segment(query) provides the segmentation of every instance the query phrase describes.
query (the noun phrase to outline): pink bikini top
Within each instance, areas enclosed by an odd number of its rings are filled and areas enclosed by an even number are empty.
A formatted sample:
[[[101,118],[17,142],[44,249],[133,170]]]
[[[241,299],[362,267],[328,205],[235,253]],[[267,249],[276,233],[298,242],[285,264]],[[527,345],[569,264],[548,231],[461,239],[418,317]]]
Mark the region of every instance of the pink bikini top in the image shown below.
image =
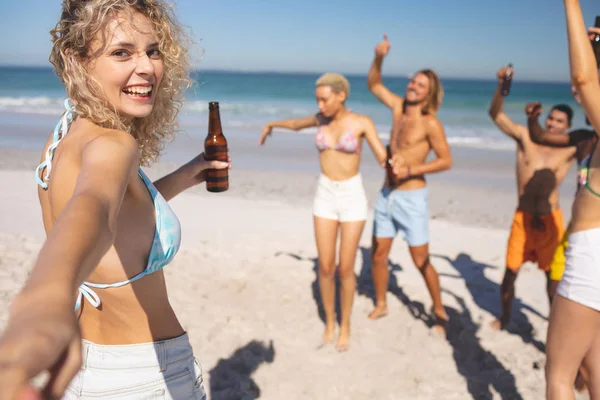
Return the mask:
[[[351,154],[354,153],[360,153],[360,149],[359,142],[358,138],[350,131],[346,131],[340,138],[338,142],[332,149]],[[319,127],[316,134],[315,138],[315,142],[316,148],[320,151],[327,150],[332,148],[327,141],[324,133],[322,127]]]

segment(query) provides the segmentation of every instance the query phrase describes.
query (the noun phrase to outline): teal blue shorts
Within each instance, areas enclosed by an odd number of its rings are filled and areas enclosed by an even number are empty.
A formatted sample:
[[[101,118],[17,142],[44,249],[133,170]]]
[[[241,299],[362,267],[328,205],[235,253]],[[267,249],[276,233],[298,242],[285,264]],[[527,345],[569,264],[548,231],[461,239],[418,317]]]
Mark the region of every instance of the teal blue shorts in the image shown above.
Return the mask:
[[[429,242],[429,219],[428,192],[427,188],[412,190],[392,190],[387,187],[383,187],[376,201],[374,212],[374,217],[373,236],[380,238],[394,238],[400,233],[409,246],[414,247],[424,245]]]

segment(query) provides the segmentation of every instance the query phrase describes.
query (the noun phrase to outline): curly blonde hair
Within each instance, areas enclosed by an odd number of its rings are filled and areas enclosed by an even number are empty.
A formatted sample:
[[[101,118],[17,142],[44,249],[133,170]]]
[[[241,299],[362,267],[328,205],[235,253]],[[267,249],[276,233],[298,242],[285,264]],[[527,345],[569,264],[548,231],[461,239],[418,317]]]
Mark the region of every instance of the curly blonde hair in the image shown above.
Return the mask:
[[[190,42],[177,21],[170,6],[159,0],[63,0],[61,19],[51,31],[53,47],[49,58],[57,75],[65,85],[69,96],[75,105],[77,114],[89,119],[100,126],[130,132],[138,142],[141,152],[141,165],[147,165],[157,160],[164,143],[174,136],[177,126],[176,118],[182,105],[185,91],[192,83],[188,75],[190,63],[187,45]],[[86,68],[98,55],[91,52],[91,43],[99,37],[104,38],[106,25],[123,13],[132,17],[137,11],[149,19],[159,39],[159,47],[164,65],[164,75],[156,94],[153,110],[149,116],[135,119],[131,122],[126,122],[106,100],[100,85],[88,75]]]

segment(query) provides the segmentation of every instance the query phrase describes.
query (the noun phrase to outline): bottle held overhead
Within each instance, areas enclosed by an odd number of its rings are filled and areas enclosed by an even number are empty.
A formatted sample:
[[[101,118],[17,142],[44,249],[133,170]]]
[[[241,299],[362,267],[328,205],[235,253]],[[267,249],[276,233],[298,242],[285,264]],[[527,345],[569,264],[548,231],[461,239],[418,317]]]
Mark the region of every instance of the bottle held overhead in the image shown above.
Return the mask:
[[[503,81],[501,91],[502,96],[508,96],[510,92],[512,81],[514,70],[513,71],[513,66],[510,62],[508,65],[508,70],[506,75]]]
[[[228,146],[226,138],[223,134],[220,116],[219,106],[219,102],[209,102],[209,115],[208,134],[204,142],[204,152],[206,160],[211,161],[216,160],[226,162],[228,161]],[[206,187],[208,191],[217,193],[227,191],[229,187],[228,169],[210,169],[206,171]]]

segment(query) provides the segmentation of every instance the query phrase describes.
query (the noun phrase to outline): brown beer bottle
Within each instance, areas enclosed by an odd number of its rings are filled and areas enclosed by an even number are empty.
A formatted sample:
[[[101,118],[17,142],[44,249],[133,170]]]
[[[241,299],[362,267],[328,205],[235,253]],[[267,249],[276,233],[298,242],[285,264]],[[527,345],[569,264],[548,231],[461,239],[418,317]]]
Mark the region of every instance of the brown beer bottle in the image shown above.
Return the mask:
[[[228,148],[227,141],[222,131],[219,108],[219,102],[209,102],[209,115],[208,134],[204,142],[204,152],[206,160],[211,161],[216,160],[226,162],[228,161]],[[210,169],[206,171],[206,187],[209,192],[223,192],[229,189],[228,173],[228,169]]]
[[[599,67],[600,69],[600,34],[596,34],[592,39],[591,41],[595,56],[598,69]],[[600,16],[596,16],[595,23],[595,27],[600,28]]]
[[[513,68],[512,64],[508,64],[509,71],[503,81],[501,91],[502,96],[507,97],[510,92],[512,81],[513,72]]]
[[[389,186],[393,188],[396,183],[396,178],[393,172],[391,148],[389,144],[386,147],[387,154],[386,171],[388,183]]]

